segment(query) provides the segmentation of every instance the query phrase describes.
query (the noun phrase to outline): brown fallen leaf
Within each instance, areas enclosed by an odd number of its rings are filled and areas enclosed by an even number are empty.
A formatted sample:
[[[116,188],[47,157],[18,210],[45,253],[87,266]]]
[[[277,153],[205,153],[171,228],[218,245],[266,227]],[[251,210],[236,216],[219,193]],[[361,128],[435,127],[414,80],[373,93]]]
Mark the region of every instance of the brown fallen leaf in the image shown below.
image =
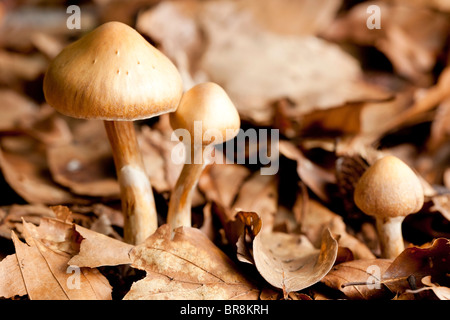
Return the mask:
[[[429,83],[431,72],[445,43],[445,36],[448,25],[448,20],[445,13],[422,6],[416,6],[408,2],[372,1],[371,5],[376,5],[382,13],[381,28],[377,29],[366,28],[367,19],[371,16],[367,13],[368,3],[361,3],[356,5],[335,20],[322,34],[326,39],[337,41],[347,41],[364,46],[373,46],[385,54],[391,62],[396,72],[418,83]]]
[[[425,287],[415,290],[407,290],[408,293],[412,293],[413,294],[421,292],[426,290],[430,290],[433,291],[436,296],[441,300],[450,300],[450,289],[449,287],[441,286],[435,283],[431,282],[431,276],[424,276],[421,281],[425,286]]]
[[[213,164],[206,168],[199,181],[199,188],[205,196],[207,200],[212,201],[225,208],[231,208],[240,189],[243,183],[247,180],[251,173],[247,167],[237,164],[229,164],[223,165],[217,164]]]
[[[241,211],[236,214],[238,219],[234,222],[235,226],[234,229],[241,232],[238,238],[235,242],[236,244],[236,254],[239,261],[248,263],[255,264],[253,256],[253,241],[257,234],[261,231],[262,223],[261,219],[256,212],[249,212]]]
[[[27,294],[29,299],[34,300],[111,300],[111,287],[105,277],[99,273],[97,269],[81,269],[75,266],[69,266],[70,255],[62,251],[52,249],[46,246],[40,239],[36,238],[31,234],[26,235],[26,243],[21,242],[13,232],[12,238],[17,252],[9,257],[15,257],[16,261],[15,266],[12,262],[13,258],[8,258],[4,260],[8,262],[7,268],[0,267],[0,270],[10,272],[1,274],[0,277],[5,280],[0,282],[2,286],[9,283],[20,283],[14,285],[19,291],[11,293],[11,289],[7,290],[1,287],[0,292],[5,292],[10,297],[16,295],[22,295]],[[26,291],[25,292],[20,284],[22,282]],[[28,226],[27,223],[24,224],[25,230]],[[2,261],[0,265],[6,263]]]
[[[392,263],[389,267],[382,275],[382,283],[394,293],[399,294],[403,293],[407,289],[411,289],[410,281],[418,288],[422,287],[421,278],[431,275],[433,282],[439,283],[447,280],[446,276],[450,271],[450,240],[443,238],[439,238],[434,240],[431,244],[423,247],[410,247],[405,249]]]
[[[342,4],[341,0],[300,1],[284,0],[245,0],[240,2],[243,9],[248,10],[255,24],[272,32],[290,35],[316,35],[329,26],[337,13]],[[278,18],[283,16],[283,19]]]
[[[29,203],[56,204],[60,204],[80,202],[82,203],[87,201],[75,196],[58,185],[51,179],[42,145],[37,144],[33,141],[24,137],[8,137],[1,140],[2,147],[0,154],[0,163],[2,172],[9,185],[24,199]]]
[[[320,249],[316,249],[305,237],[300,235],[279,233],[259,233],[253,241],[253,256],[256,268],[266,281],[275,287],[283,290],[286,296],[289,292],[298,291],[313,285],[321,280],[332,268],[337,256],[338,246],[337,242],[327,229],[323,234],[323,240]]]
[[[235,264],[198,229],[181,227],[175,230],[173,237],[169,225],[163,225],[144,243],[133,248],[130,254],[133,267],[147,271],[147,277],[135,283],[123,299],[220,299],[225,300],[234,299],[258,299],[259,291],[239,270]]]
[[[48,105],[44,103],[40,108],[38,113],[32,117],[25,117],[21,119],[20,124],[21,130],[25,133],[46,145],[51,146],[65,144],[72,140],[72,135],[66,121],[52,108]]]
[[[26,55],[19,53],[14,53],[1,49],[0,52],[0,83],[9,85],[11,86],[16,85],[22,81],[32,81],[45,71],[47,65],[47,61],[42,55],[38,53]]]
[[[438,106],[436,112],[435,117],[431,125],[431,130],[430,135],[427,142],[427,146],[430,151],[435,152],[439,150],[445,143],[449,139],[450,135],[450,129],[448,125],[450,122],[450,97],[446,97]],[[450,184],[447,184],[448,187]]]
[[[47,148],[47,156],[49,169],[54,180],[59,184],[70,189],[75,194],[84,196],[103,197],[113,199],[118,199],[120,192],[118,183],[115,175],[115,171],[110,147],[107,140],[99,139],[97,135],[91,139],[81,140],[76,138],[69,144],[60,145]]]
[[[263,175],[258,171],[252,175],[242,184],[238,194],[230,212],[235,214],[240,211],[257,212],[262,222],[262,228],[261,232],[271,231],[273,227],[275,214],[276,214],[278,205],[278,178],[274,175]]]
[[[383,285],[381,283],[381,276],[391,264],[393,260],[383,259],[364,259],[345,262],[334,266],[331,271],[320,281],[329,287],[338,290],[344,294],[346,298],[354,300],[368,300],[392,297],[392,293]]]
[[[301,227],[301,230],[316,247],[320,246],[324,230],[329,229],[337,241],[340,247],[348,248],[352,253],[355,259],[372,259],[376,257],[367,246],[357,238],[346,231],[346,225],[342,217],[333,212],[317,201],[313,199],[308,199],[307,208],[303,213],[299,222]],[[302,206],[303,199],[299,196],[294,207]]]
[[[133,249],[133,246],[100,233],[75,225],[74,228],[79,233],[82,238],[80,246],[79,252],[70,259],[69,264],[81,267],[88,267],[93,268],[101,266],[113,266],[125,264],[130,264],[131,260],[129,256],[130,251]]]
[[[325,7],[318,7],[307,2],[277,1],[267,0],[262,11],[260,1],[247,0],[238,3],[231,1],[215,1],[163,2],[153,7],[139,17],[138,25],[147,35],[156,40],[182,71],[188,87],[199,81],[214,81],[223,86],[239,110],[241,118],[255,124],[269,125],[273,122],[275,111],[272,105],[274,101],[285,99],[292,101],[297,116],[319,109],[325,109],[339,106],[344,103],[364,100],[370,97],[379,97],[379,91],[363,81],[361,69],[357,61],[338,47],[315,36],[320,28],[324,28],[336,12],[340,1],[328,1]],[[279,20],[276,12],[287,10],[285,19]],[[180,36],[178,30],[183,29],[190,36]],[[334,72],[336,64],[340,66],[339,72]],[[294,24],[300,29],[293,33]],[[170,25],[160,22],[171,20]],[[266,5],[273,9],[267,10]]]
[[[287,158],[297,162],[297,173],[301,180],[322,200],[326,202],[330,201],[330,192],[336,188],[336,178],[333,172],[331,172],[314,163],[303,154],[300,149],[291,142],[287,140],[280,140],[279,145],[279,150],[281,154]]]
[[[55,217],[54,212],[48,207],[44,205],[40,204],[33,205],[29,204],[22,205],[14,204],[9,207],[3,207],[2,210],[5,215],[0,217],[0,236],[9,239],[12,231],[20,235],[23,230],[22,221],[33,223],[37,225],[43,217]]]
[[[24,281],[19,281],[22,277],[17,258],[15,254],[9,255],[7,257],[0,261],[0,297],[7,298],[11,298],[15,296],[26,296],[27,292]]]
[[[182,168],[182,164],[176,163],[171,158],[173,150],[177,145],[179,141],[172,141],[165,131],[165,128],[153,128],[143,125],[138,133],[138,139],[142,154],[147,174],[154,189],[159,193],[163,194],[171,191],[175,185]],[[164,127],[164,124],[160,124],[160,127]]]
[[[13,90],[7,89],[2,89],[0,92],[0,132],[10,132],[19,131],[21,122],[22,119],[35,117],[39,110],[38,106],[31,100],[27,97],[20,94]]]
[[[35,33],[39,31],[48,35],[65,37],[78,36],[83,32],[92,28],[98,23],[97,17],[88,6],[82,6],[82,13],[80,17],[82,29],[69,29],[66,24],[68,16],[66,12],[66,7],[62,8],[55,6],[42,6],[37,4],[33,5],[29,4],[25,5],[7,5],[5,19],[3,19],[0,28],[0,45],[13,48],[20,51],[27,51],[32,49]]]

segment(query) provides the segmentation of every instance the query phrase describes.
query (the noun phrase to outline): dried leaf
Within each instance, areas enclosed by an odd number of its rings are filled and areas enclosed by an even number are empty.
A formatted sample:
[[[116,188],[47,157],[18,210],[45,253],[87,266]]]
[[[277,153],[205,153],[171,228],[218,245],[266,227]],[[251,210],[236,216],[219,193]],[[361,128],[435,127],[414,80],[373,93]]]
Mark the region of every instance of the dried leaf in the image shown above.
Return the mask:
[[[253,242],[253,254],[256,268],[266,281],[287,293],[304,289],[320,281],[332,268],[337,256],[338,247],[337,242],[328,230],[323,233],[323,239],[320,250],[315,248],[304,237],[292,234],[274,233],[259,233],[255,238]]]
[[[173,150],[179,142],[177,141],[172,141],[168,135],[163,130],[154,129],[147,126],[142,126],[138,134],[138,139],[141,150],[146,171],[153,188],[159,193],[170,192],[175,185],[182,168],[182,164],[176,163],[171,159]]]
[[[52,108],[46,104],[40,108],[38,113],[35,116],[31,117],[22,118],[20,124],[23,131],[44,144],[49,146],[56,145],[60,145],[68,143],[72,138],[70,130],[65,120]]]
[[[285,140],[280,140],[279,145],[279,149],[280,153],[289,159],[297,161],[297,173],[303,182],[321,199],[327,202],[329,201],[330,193],[329,195],[330,189],[334,188],[336,183],[336,179],[334,174],[319,166],[307,158],[292,142]]]
[[[26,293],[30,299],[35,300],[100,300],[111,299],[111,288],[108,282],[97,270],[77,269],[78,274],[72,275],[73,271],[68,264],[69,256],[52,250],[48,248],[37,239],[30,237],[27,238],[27,244],[20,241],[14,233],[12,236],[16,250],[15,256],[18,262],[20,277],[17,277],[17,271],[8,274],[2,273],[1,277],[6,279],[6,282],[22,282],[26,289]],[[19,285],[19,291],[14,293],[14,295],[24,294]],[[10,279],[11,275],[15,278]],[[10,297],[13,294],[9,292]]]
[[[9,298],[16,296],[23,296],[27,294],[26,288],[24,283],[25,282],[21,281],[22,276],[16,255],[14,254],[8,256],[4,259],[0,261],[0,297]]]
[[[204,193],[207,200],[212,201],[225,208],[231,208],[242,185],[251,173],[249,169],[242,165],[236,164],[229,164],[223,165],[217,164],[213,164],[206,168],[199,181],[199,187],[203,194]]]
[[[401,293],[410,288],[409,278],[419,287],[421,279],[426,276],[431,275],[435,282],[445,281],[446,274],[450,272],[450,240],[443,238],[439,238],[434,240],[432,244],[423,248],[415,247],[406,248],[393,262],[389,268],[382,274],[382,283],[386,285],[393,293]]]
[[[436,62],[438,53],[442,50],[445,43],[445,36],[448,25],[448,20],[445,13],[428,9],[423,6],[416,6],[406,3],[379,1],[372,1],[370,5],[377,5],[382,14],[381,29],[372,29],[365,27],[369,16],[367,12],[368,4],[364,3],[357,4],[335,21],[323,34],[325,38],[336,41],[350,41],[359,45],[374,46],[384,53],[389,59],[398,73],[422,84],[430,81],[429,74]]]
[[[393,261],[386,259],[364,259],[362,260],[355,260],[342,263],[335,266],[332,269],[322,280],[324,284],[334,289],[341,291],[348,299],[357,300],[368,300],[392,297],[392,293],[381,284],[381,276],[391,264]]]
[[[422,289],[412,290],[407,290],[408,293],[418,293],[427,290],[432,290],[435,294],[440,300],[450,300],[450,288],[448,287],[438,286],[440,285],[431,282],[431,276],[424,276],[421,281],[426,287],[420,288]]]
[[[243,183],[231,210],[232,213],[237,213],[238,211],[257,212],[262,222],[262,232],[271,231],[273,227],[275,213],[277,212],[278,202],[278,181],[276,176],[272,175],[261,175],[260,172],[255,172],[248,180]]]
[[[324,1],[296,0],[245,0],[240,2],[244,10],[249,10],[255,23],[262,28],[268,29],[267,31],[290,35],[316,35],[326,28],[330,25],[342,3],[341,0]],[[278,18],[283,16],[283,19]]]
[[[88,267],[93,268],[103,266],[112,266],[124,264],[130,264],[131,262],[129,255],[130,252],[133,248],[133,246],[97,232],[75,225],[75,229],[82,237],[79,253],[71,258],[69,262],[71,265],[75,265],[81,267]]]
[[[301,217],[300,224],[302,233],[306,235],[311,242],[316,246],[320,246],[324,230],[329,229],[337,241],[340,247],[344,247],[350,249],[355,259],[373,259],[375,256],[366,245],[355,237],[346,232],[346,225],[341,217],[327,208],[317,201],[312,199],[309,199],[306,205],[307,208]],[[295,205],[298,206],[302,206],[302,198],[299,197]]]
[[[103,197],[118,199],[120,192],[118,183],[115,174],[115,170],[110,147],[107,140],[95,139],[81,141],[76,139],[69,144],[50,147],[47,150],[48,166],[54,180],[61,185],[70,189],[73,193],[84,196]]]
[[[190,228],[179,228],[174,231],[173,240],[169,225],[163,225],[150,237],[142,244],[137,246],[132,250],[130,255],[133,262],[132,266],[147,271],[147,277],[134,284],[124,299],[221,299],[225,300],[234,299],[257,299],[259,295],[257,288],[244,277],[234,263],[202,233],[198,229]]]
[[[38,106],[31,100],[29,98],[9,89],[2,89],[0,92],[0,131],[4,132],[15,131],[19,131],[21,122],[23,118],[35,117],[39,110]]]
[[[20,205],[14,204],[8,208],[7,207],[3,207],[4,216],[0,217],[0,236],[7,238],[10,238],[11,234],[11,231],[15,231],[16,233],[21,234],[22,232],[22,221],[30,222],[35,224],[39,224],[40,220],[44,217],[54,217],[55,215],[53,211],[49,208],[41,204],[31,205]]]
[[[18,148],[14,150],[5,147],[6,143],[4,138],[2,141],[2,149],[0,153],[0,163],[2,172],[9,185],[22,197],[29,203],[56,204],[61,204],[79,202],[86,202],[86,201],[76,197],[59,186],[51,179],[48,170],[45,154],[39,147],[40,146],[29,141],[9,137],[10,141]],[[22,151],[17,149],[22,147]]]
[[[34,54],[26,55],[8,52],[4,50],[0,50],[0,83],[4,84],[13,85],[22,81],[33,81],[46,70],[47,62],[44,57],[39,54]]]

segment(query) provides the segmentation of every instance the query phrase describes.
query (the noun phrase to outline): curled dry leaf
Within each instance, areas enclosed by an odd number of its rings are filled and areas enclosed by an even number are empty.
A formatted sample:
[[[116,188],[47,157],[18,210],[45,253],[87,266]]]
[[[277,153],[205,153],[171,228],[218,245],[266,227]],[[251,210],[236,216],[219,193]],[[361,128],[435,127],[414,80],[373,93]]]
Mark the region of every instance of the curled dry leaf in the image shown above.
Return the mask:
[[[192,299],[196,300],[207,299],[221,299],[225,300],[234,299],[258,299],[259,291],[239,270],[235,264],[198,229],[182,227],[174,230],[173,239],[171,230],[168,225],[163,225],[142,244],[135,247],[130,254],[133,267],[147,271],[147,277],[133,284],[125,299]]]
[[[382,283],[393,292],[399,294],[410,288],[410,280],[418,287],[421,286],[421,278],[431,275],[433,282],[440,283],[447,281],[446,276],[450,270],[450,240],[443,238],[437,238],[430,245],[421,248],[417,247],[411,247],[407,248],[394,260],[390,266],[382,275]]]
[[[450,300],[450,288],[448,287],[441,286],[432,282],[431,280],[431,276],[424,276],[421,281],[425,286],[423,288],[415,290],[407,290],[408,293],[418,293],[427,290],[432,290],[437,297],[441,300]]]
[[[255,264],[253,257],[253,248],[252,243],[257,234],[261,231],[262,223],[261,219],[257,213],[253,212],[247,212],[241,211],[237,213],[237,218],[235,224],[236,231],[240,225],[241,229],[240,235],[236,243],[236,254],[239,261],[248,263]]]
[[[391,264],[393,260],[383,259],[364,259],[345,262],[334,266],[331,271],[320,281],[329,287],[338,290],[344,294],[346,298],[354,300],[368,300],[386,298],[392,297],[392,293],[383,285],[381,285],[381,276]]]
[[[277,211],[278,203],[278,180],[276,176],[272,175],[263,175],[258,171],[252,175],[249,179],[242,184],[236,199],[232,207],[231,212],[236,213],[239,211],[244,211],[257,212],[262,222],[262,228],[261,232],[271,231],[274,223],[274,217]]]
[[[337,242],[332,236],[328,229],[323,234],[323,239],[320,250],[315,248],[304,236],[292,234],[286,234],[277,232],[271,233],[259,233],[253,241],[253,256],[256,267],[265,280],[275,287],[282,289],[286,293],[302,290],[320,281],[330,270],[335,262],[337,256],[338,246]]]

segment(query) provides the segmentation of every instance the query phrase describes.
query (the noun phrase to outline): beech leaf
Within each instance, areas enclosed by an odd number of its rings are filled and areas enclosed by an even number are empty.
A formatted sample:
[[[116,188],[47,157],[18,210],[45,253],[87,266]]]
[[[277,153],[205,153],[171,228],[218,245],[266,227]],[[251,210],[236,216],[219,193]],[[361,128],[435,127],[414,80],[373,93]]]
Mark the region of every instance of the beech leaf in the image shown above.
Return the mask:
[[[332,236],[330,230],[325,230],[323,234],[322,242],[320,250],[315,248],[304,236],[292,234],[286,234],[278,232],[270,233],[259,233],[255,238],[253,242],[253,254],[256,268],[266,281],[287,293],[304,289],[320,281],[331,269],[337,257],[338,246],[337,242]]]
[[[172,240],[172,232],[169,225],[163,225],[142,244],[135,247],[130,254],[133,267],[147,271],[147,277],[135,283],[124,299],[221,299],[225,300],[232,299],[257,299],[260,291],[248,280],[242,274],[232,260],[217,247],[198,229],[185,227],[175,229]]]

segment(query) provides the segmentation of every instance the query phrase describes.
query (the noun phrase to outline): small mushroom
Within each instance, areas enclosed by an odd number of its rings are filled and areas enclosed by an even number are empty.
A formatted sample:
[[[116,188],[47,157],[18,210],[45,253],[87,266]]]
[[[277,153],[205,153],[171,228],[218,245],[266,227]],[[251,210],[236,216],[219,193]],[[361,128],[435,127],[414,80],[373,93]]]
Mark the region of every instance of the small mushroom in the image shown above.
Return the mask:
[[[186,160],[171,196],[168,209],[167,222],[173,229],[182,226],[191,226],[191,205],[193,192],[204,169],[212,161],[210,156],[213,151],[214,145],[220,144],[235,137],[240,129],[240,117],[234,105],[224,90],[218,85],[212,82],[207,82],[196,85],[184,93],[176,112],[170,114],[170,123],[175,133],[180,137],[182,136],[185,147]]]
[[[134,244],[141,243],[158,228],[157,215],[151,185],[145,170],[142,157],[137,140],[133,121],[157,116],[161,114],[175,111],[182,94],[182,81],[177,69],[168,58],[144,39],[137,31],[125,24],[118,22],[109,22],[100,26],[62,50],[50,64],[44,78],[43,88],[46,101],[62,114],[76,118],[103,120],[111,146],[121,191],[121,197],[124,216],[124,241]]]
[[[421,182],[412,169],[397,157],[389,155],[377,160],[373,165],[366,170],[359,180],[355,188],[354,197],[355,204],[366,214],[375,217],[377,229],[379,236],[382,258],[396,258],[404,249],[404,245],[401,226],[404,219],[407,215],[418,212],[422,208],[424,201],[424,193]]]

